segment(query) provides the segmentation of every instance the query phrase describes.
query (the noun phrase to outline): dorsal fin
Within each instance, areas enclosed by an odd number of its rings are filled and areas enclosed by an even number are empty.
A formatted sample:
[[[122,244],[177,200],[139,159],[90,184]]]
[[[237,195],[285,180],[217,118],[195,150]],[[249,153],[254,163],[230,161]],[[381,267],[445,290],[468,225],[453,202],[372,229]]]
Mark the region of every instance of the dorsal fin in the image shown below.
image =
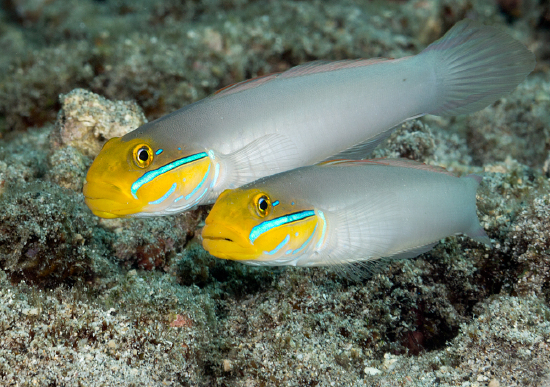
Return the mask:
[[[237,92],[256,87],[273,79],[280,75],[280,73],[271,73],[246,80],[226,86],[218,90],[211,96],[215,98],[220,97],[232,94]]]
[[[226,86],[213,93],[212,98],[217,98],[229,95],[238,92],[256,87],[279,77],[284,79],[325,72],[371,65],[389,60],[384,58],[375,58],[371,59],[359,59],[349,60],[327,61],[322,60],[314,61],[293,67],[283,72],[267,74],[246,80]]]
[[[442,167],[425,164],[417,161],[403,158],[391,159],[379,158],[381,159],[353,160],[332,160],[320,163],[319,166],[357,166],[370,164],[371,165],[379,165],[410,168],[440,173],[455,177],[456,175]]]
[[[389,60],[385,58],[373,58],[369,59],[363,59],[341,60],[332,61],[320,60],[310,62],[291,68],[280,74],[281,78],[289,78],[312,74],[332,71],[366,66],[383,62]]]

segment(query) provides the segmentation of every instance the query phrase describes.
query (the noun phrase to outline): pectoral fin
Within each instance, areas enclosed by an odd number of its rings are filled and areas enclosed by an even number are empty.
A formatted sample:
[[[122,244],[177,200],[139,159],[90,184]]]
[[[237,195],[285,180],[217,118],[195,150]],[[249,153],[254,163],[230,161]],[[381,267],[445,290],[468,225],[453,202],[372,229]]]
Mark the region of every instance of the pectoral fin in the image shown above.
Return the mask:
[[[228,165],[228,174],[230,181],[230,188],[238,187],[259,178],[295,168],[302,165],[296,145],[285,135],[274,133],[276,134],[268,134],[251,142],[237,152],[227,155]]]

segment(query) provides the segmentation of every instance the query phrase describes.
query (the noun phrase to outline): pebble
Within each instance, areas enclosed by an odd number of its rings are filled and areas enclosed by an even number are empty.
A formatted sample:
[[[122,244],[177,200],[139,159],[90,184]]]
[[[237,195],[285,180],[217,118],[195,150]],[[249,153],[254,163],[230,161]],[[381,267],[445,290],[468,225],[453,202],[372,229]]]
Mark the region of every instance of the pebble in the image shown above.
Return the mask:
[[[499,387],[500,385],[499,381],[495,379],[493,379],[488,383],[488,387]]]
[[[224,372],[228,372],[232,369],[232,365],[230,360],[226,359],[224,359],[223,362],[223,368]]]
[[[365,367],[364,372],[365,374],[370,375],[376,375],[380,373],[381,373],[381,371],[375,368],[371,367]]]

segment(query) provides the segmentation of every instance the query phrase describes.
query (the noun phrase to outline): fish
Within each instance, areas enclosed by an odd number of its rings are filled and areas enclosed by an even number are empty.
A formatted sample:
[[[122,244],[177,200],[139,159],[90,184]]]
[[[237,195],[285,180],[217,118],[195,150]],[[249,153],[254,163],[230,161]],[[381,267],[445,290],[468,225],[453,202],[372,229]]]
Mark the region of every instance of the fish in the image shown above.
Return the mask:
[[[296,266],[313,267],[318,266],[349,267],[356,263],[366,266],[383,258],[401,259],[414,257],[431,249],[442,239],[457,234],[464,234],[483,244],[491,246],[491,241],[479,222],[476,210],[476,189],[483,178],[474,174],[458,177],[444,169],[405,159],[374,159],[370,160],[337,160],[299,168],[263,178],[235,189],[222,192],[206,219],[201,235],[204,249],[215,257],[258,266]]]
[[[284,72],[262,76],[229,86],[208,97],[139,127],[123,136],[108,140],[89,168],[83,190],[86,204],[96,216],[105,218],[170,215],[191,209],[199,205],[213,203],[224,189],[235,188],[269,175],[333,159],[363,159],[401,123],[428,114],[446,116],[472,113],[487,106],[515,88],[533,70],[535,63],[534,55],[521,43],[497,28],[482,25],[470,20],[463,20],[450,29],[444,36],[416,55],[397,59],[367,59],[311,62],[294,67]]]

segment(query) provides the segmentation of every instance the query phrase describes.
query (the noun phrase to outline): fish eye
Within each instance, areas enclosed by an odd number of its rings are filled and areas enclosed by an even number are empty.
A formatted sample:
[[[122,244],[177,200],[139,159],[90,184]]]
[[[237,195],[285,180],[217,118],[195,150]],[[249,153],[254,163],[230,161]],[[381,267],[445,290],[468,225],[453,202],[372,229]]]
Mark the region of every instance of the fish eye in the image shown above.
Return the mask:
[[[142,168],[146,168],[152,163],[153,159],[153,151],[148,145],[144,144],[140,144],[134,148],[133,154],[133,158],[134,162],[138,167]]]
[[[260,217],[264,217],[268,215],[271,201],[270,201],[269,197],[264,194],[257,195],[254,201],[255,203],[255,208],[257,213]]]

